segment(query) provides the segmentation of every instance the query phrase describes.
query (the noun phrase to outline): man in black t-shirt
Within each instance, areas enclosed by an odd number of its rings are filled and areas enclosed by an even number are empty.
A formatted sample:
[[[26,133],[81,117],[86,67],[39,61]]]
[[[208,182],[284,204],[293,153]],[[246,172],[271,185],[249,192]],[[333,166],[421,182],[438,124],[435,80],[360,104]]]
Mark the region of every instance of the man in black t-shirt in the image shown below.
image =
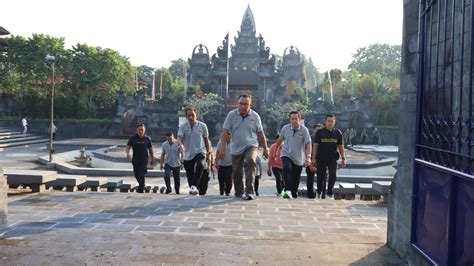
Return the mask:
[[[147,173],[148,155],[149,154],[151,160],[151,164],[154,165],[154,155],[151,140],[151,138],[145,134],[146,129],[144,124],[139,124],[137,127],[137,134],[133,135],[128,141],[126,149],[126,153],[127,159],[132,161],[133,168],[135,176],[139,184],[137,191],[139,193],[143,193],[145,185],[145,174]],[[130,153],[130,149],[133,149],[133,159],[131,158]]]
[[[346,161],[341,130],[334,128],[336,120],[335,115],[330,114],[326,116],[325,127],[317,132],[315,136],[315,142],[313,146],[313,157],[312,155],[313,164],[317,169],[317,197],[324,199],[326,196],[331,199],[333,198],[333,190],[336,180],[337,161],[341,156],[342,163],[342,167],[346,167]],[[326,194],[326,167],[329,171],[328,189]]]

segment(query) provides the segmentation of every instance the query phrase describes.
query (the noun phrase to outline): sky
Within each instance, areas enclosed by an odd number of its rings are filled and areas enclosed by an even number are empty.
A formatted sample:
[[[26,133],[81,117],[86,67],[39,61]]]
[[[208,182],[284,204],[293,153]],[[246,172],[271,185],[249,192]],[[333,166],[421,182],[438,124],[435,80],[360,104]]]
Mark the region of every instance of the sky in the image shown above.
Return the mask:
[[[145,65],[157,68],[170,66],[172,60],[190,58],[194,47],[201,43],[207,46],[210,54],[214,54],[228,31],[232,43],[240,27],[245,11],[249,5],[255,18],[257,36],[261,33],[272,53],[282,55],[285,48],[294,45],[305,55],[312,58],[314,64],[321,72],[334,68],[346,69],[357,49],[375,43],[401,44],[402,32],[403,0],[208,0],[127,0],[106,1],[102,0],[83,0],[79,1],[55,0],[11,0],[2,2],[0,14],[0,25],[15,35],[29,37],[34,33],[42,33],[57,37],[65,37],[66,49],[78,43],[113,49],[128,57],[134,66]]]

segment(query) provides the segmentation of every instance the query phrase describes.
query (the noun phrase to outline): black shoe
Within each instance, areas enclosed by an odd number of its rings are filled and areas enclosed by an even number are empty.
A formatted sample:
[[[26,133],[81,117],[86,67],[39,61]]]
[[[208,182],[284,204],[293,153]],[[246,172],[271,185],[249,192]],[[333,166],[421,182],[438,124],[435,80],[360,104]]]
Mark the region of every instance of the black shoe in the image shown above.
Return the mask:
[[[256,194],[254,195],[259,196],[259,193],[257,192],[254,193]]]
[[[227,193],[226,191],[225,195],[228,196],[229,196],[230,193]]]
[[[169,194],[173,191],[171,189],[167,189],[165,192],[165,194]]]

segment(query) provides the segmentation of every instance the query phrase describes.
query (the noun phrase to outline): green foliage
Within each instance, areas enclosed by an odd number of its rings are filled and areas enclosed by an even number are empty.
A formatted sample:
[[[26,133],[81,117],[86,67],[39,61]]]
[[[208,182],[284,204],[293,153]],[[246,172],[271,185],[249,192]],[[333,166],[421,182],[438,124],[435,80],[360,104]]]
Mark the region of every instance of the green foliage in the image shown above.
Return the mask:
[[[354,69],[358,71],[362,74],[378,73],[390,79],[400,79],[401,59],[401,46],[399,45],[380,44],[376,43],[365,47],[359,48],[355,54],[353,54],[353,59],[349,66],[350,70]]]
[[[266,113],[266,117],[273,117],[277,122],[277,129],[280,130],[282,124],[288,121],[290,112],[293,111],[299,111],[301,114],[303,119],[308,115],[312,113],[307,104],[301,103],[291,102],[290,102],[283,104],[279,104],[275,103],[273,104],[268,108],[263,111]]]
[[[207,115],[213,112],[218,112],[223,102],[222,98],[216,94],[212,93],[209,93],[205,94],[201,95],[203,96],[198,95],[194,95],[184,101],[184,103],[183,110],[188,107],[194,107],[198,111],[199,117],[203,118]]]
[[[0,93],[14,94],[17,101],[17,105],[23,114],[32,117],[49,117],[52,86],[52,70],[51,65],[45,63],[45,58],[47,54],[55,56],[55,114],[59,117],[67,117],[86,118],[94,115],[98,109],[113,109],[118,90],[123,87],[127,93],[132,92],[135,73],[128,59],[114,50],[97,47],[92,47],[85,44],[78,44],[70,49],[64,49],[64,39],[40,34],[33,34],[31,38],[13,36],[7,39],[9,47],[5,50],[0,52]]]
[[[181,58],[172,61],[172,65],[169,68],[169,70],[174,80],[179,79],[184,77],[184,72],[185,68],[188,69],[189,69],[189,65],[187,61],[186,61]]]

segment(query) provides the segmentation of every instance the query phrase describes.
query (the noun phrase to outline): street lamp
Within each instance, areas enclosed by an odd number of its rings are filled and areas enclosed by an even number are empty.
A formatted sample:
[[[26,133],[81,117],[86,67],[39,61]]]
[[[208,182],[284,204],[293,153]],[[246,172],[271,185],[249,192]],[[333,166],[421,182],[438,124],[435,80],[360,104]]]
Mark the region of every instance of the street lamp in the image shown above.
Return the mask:
[[[50,164],[52,162],[53,142],[53,128],[54,122],[53,124],[54,114],[54,105],[55,85],[55,57],[51,55],[47,55],[45,59],[46,63],[49,64],[52,70],[52,85],[51,102],[50,121],[49,136],[50,140],[49,155],[49,160]]]

